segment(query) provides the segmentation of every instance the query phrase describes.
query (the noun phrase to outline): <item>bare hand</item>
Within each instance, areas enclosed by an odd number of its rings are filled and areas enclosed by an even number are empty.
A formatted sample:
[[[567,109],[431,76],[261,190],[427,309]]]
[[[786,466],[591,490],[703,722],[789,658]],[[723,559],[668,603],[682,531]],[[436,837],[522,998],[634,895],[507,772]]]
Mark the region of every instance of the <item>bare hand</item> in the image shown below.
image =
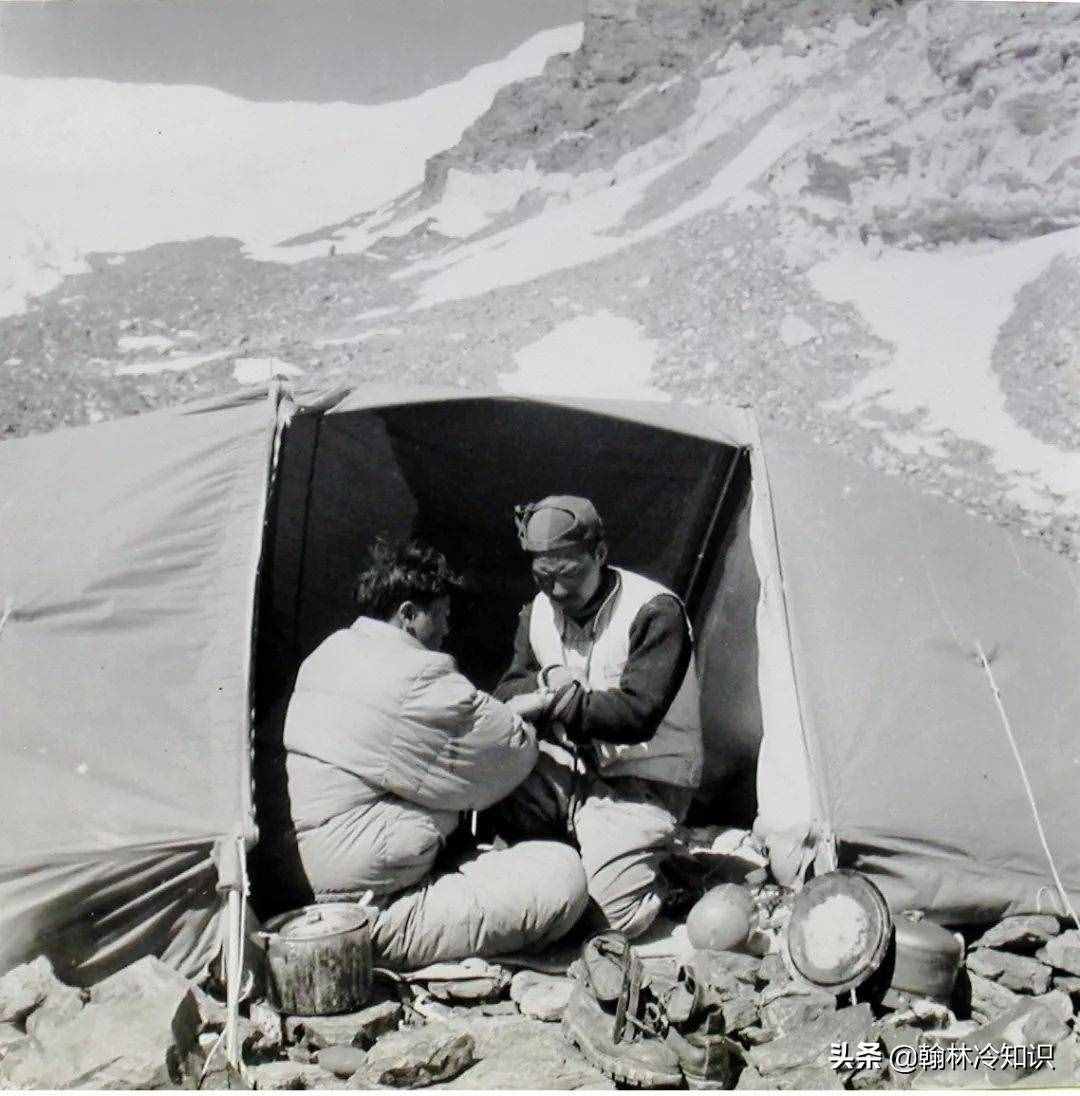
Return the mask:
[[[542,686],[556,692],[578,679],[570,669],[560,664],[553,664],[540,671],[539,679]]]
[[[547,690],[537,690],[537,691],[516,695],[505,701],[507,706],[523,720],[534,721],[546,712],[551,703],[553,694]]]

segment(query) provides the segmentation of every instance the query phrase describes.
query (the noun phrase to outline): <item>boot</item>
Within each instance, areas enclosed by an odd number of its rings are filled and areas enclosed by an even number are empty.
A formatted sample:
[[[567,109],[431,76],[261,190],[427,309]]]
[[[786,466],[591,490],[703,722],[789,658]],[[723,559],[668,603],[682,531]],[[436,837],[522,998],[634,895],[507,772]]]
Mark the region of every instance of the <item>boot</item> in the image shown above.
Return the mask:
[[[724,1034],[681,1033],[674,1028],[669,1028],[665,1037],[665,1043],[675,1054],[689,1089],[733,1089],[743,1065],[742,1049]]]
[[[652,1038],[613,1042],[614,1016],[606,1011],[582,983],[575,980],[562,1022],[563,1034],[567,1041],[577,1047],[590,1064],[618,1082],[638,1088],[673,1088],[683,1086],[683,1076],[678,1053],[663,1040]]]

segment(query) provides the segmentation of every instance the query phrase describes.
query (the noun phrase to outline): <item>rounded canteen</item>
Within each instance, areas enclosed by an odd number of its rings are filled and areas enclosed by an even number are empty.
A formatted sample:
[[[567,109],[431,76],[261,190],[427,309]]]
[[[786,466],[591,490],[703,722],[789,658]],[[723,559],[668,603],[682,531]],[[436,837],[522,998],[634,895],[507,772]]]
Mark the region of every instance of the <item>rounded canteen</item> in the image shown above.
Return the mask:
[[[755,909],[752,895],[747,888],[738,884],[728,883],[711,888],[691,909],[686,921],[688,940],[695,949],[710,951],[732,950],[742,947],[749,937]]]

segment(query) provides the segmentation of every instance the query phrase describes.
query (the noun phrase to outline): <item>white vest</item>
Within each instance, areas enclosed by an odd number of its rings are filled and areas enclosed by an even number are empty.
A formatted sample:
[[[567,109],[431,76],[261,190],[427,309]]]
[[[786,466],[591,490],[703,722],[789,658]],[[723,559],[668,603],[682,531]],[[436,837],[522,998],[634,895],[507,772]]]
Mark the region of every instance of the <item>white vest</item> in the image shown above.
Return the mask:
[[[629,656],[629,631],[641,607],[660,594],[674,595],[662,585],[640,575],[614,567],[618,583],[592,620],[582,628],[561,612],[543,592],[537,594],[532,605],[529,637],[533,654],[542,669],[554,665],[566,666],[585,687],[596,690],[617,688]],[[600,773],[609,776],[635,776],[684,787],[698,787],[702,776],[703,752],[700,716],[700,697],[693,657],[677,695],[653,737],[641,744],[619,744],[594,741]]]

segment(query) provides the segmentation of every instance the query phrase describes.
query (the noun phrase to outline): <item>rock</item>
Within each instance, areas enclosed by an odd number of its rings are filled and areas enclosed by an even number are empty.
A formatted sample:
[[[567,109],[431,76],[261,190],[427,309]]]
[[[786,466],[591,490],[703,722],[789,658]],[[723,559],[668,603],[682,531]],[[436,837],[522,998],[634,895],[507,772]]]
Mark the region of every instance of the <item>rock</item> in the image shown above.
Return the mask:
[[[875,1031],[884,1048],[884,1058],[889,1059],[898,1046],[915,1047],[918,1043],[923,1034],[922,1030],[914,1026],[902,1024],[898,1025],[882,1025]]]
[[[977,1045],[984,1045],[990,1042],[997,1044],[1030,1045],[1041,1043],[1057,1043],[1068,1035],[1072,1012],[1071,999],[1064,993],[1050,993],[1041,998],[1023,999],[1012,1009],[971,1035],[969,1041]]]
[[[736,1033],[757,1023],[759,1019],[758,999],[754,995],[747,993],[741,993],[724,1002],[721,1008],[725,1031],[729,1033]]]
[[[763,1003],[760,1009],[760,1013],[763,1024],[773,1032],[783,1035],[794,1029],[805,1025],[819,1018],[827,1012],[834,1012],[836,1008],[836,997],[820,994],[812,994],[797,992],[784,992],[775,995],[772,1000],[767,1000],[767,994],[763,994]]]
[[[354,1046],[338,1046],[323,1047],[316,1055],[316,1060],[319,1066],[341,1078],[346,1078],[350,1077],[366,1065],[367,1053],[363,1050]]]
[[[767,1080],[753,1067],[747,1067],[741,1073],[735,1086],[735,1090],[774,1090],[773,1082]]]
[[[403,1006],[398,1002],[384,1001],[369,1006],[355,1013],[322,1017],[288,1017],[284,1024],[285,1040],[290,1043],[302,1043],[315,1049],[335,1045],[351,1045],[368,1047],[382,1034],[393,1029],[403,1016]]]
[[[836,1072],[827,1066],[802,1066],[797,1068],[772,1074],[766,1077],[753,1068],[744,1069],[735,1086],[736,1090],[841,1090],[845,1087],[842,1080]]]
[[[479,1009],[481,1015],[490,1017],[507,1016],[515,1016],[519,1014],[518,1006],[512,1001],[508,1000],[482,1003]]]
[[[748,1046],[759,1046],[773,1040],[773,1033],[758,1024],[754,1024],[744,1028],[739,1033],[740,1039]]]
[[[827,1066],[819,1065],[811,1065],[784,1072],[770,1077],[777,1089],[798,1091],[809,1090],[843,1090],[844,1084],[838,1073]]]
[[[283,1062],[269,1062],[249,1067],[249,1073],[256,1090],[301,1090],[307,1087],[304,1079],[306,1067],[302,1064],[289,1061]]]
[[[826,1062],[832,1044],[846,1042],[852,1047],[868,1039],[873,1019],[869,1004],[861,1004],[827,1013],[811,1023],[807,1023],[776,1040],[750,1049],[747,1054],[750,1064],[764,1076],[770,1077],[776,1072]]]
[[[477,978],[441,982],[433,981],[427,983],[427,990],[435,999],[449,1003],[476,1003],[498,999],[504,994],[509,981],[504,978]]]
[[[856,1071],[847,1082],[847,1087],[856,1090],[864,1091],[895,1087],[891,1080],[888,1060],[883,1054],[881,1058],[876,1064]]]
[[[255,1088],[259,1090],[301,1090],[345,1087],[334,1074],[319,1066],[288,1061],[274,1061],[248,1067],[248,1071]]]
[[[614,1089],[614,1082],[585,1061],[581,1054],[567,1044],[558,1026],[543,1023],[516,1016],[510,1020],[473,1016],[459,1025],[455,1020],[455,1029],[467,1031],[474,1038],[479,1061],[444,1087],[480,1090],[535,1089],[558,1090],[587,1089]]]
[[[68,988],[54,974],[51,962],[42,955],[31,962],[17,967],[0,977],[0,1022],[22,1023],[32,1011],[42,1004],[52,992]]]
[[[791,982],[790,974],[783,960],[779,954],[773,953],[760,960],[756,978],[759,983]]]
[[[1080,930],[1071,929],[1048,941],[1046,945],[1036,952],[1036,957],[1058,970],[1071,974],[1080,975]]]
[[[1065,974],[1055,974],[1052,979],[1052,990],[1064,992],[1070,995],[1075,1003],[1080,996],[1080,976]]]
[[[423,1087],[452,1079],[477,1061],[473,1036],[466,1032],[455,1032],[445,1025],[429,1025],[424,1028],[398,1032],[385,1036],[370,1052],[363,1071],[350,1079],[350,1087],[368,1087],[380,1085],[402,1088]]]
[[[990,979],[1016,992],[1038,995],[1049,991],[1052,974],[1051,968],[1038,960],[1030,957],[1005,951],[980,947],[970,952],[965,960],[968,971]]]
[[[523,969],[514,974],[510,982],[509,993],[510,1000],[516,1005],[529,988],[539,984],[542,980],[555,977],[527,969]]]
[[[266,1002],[261,1000],[253,1003],[249,1009],[249,1019],[258,1034],[253,1050],[270,1055],[276,1055],[281,1051],[284,1041],[283,1018]]]
[[[997,1088],[1016,1085],[1036,1073],[1040,1065],[1034,1060],[1029,1060],[1027,1048],[1051,1047],[1053,1060],[1057,1060],[1059,1048],[1070,1038],[1071,1005],[1066,995],[1051,993],[1042,998],[1022,998],[1016,1007],[990,1024],[985,1025],[959,1040],[951,1041],[952,1053],[945,1060],[944,1068],[921,1067],[912,1079],[912,1086],[919,1089],[968,1087]],[[1010,1055],[1007,1048],[1022,1048]]]
[[[1061,928],[1058,919],[1051,915],[1020,915],[1006,918],[991,928],[972,944],[972,948],[1002,948],[1015,951],[1032,951],[1046,944],[1050,939],[1060,934]]]
[[[404,1010],[401,1002],[388,1000],[371,1004],[355,1014],[359,1028],[365,1040],[369,1039],[373,1041],[381,1035],[396,1029],[402,1018]]]
[[[94,986],[91,991],[91,1001],[96,1004],[125,1001],[146,996],[154,996],[161,992],[182,995],[192,993],[193,983],[171,967],[154,957],[148,956],[111,975]]]
[[[991,980],[969,971],[970,991],[970,1008],[972,1017],[981,1021],[991,1020],[1013,1008],[1022,1000],[1019,995]]]
[[[736,981],[752,986],[756,983],[763,960],[755,956],[737,952],[694,951],[689,961],[699,981],[703,981],[720,988],[728,984],[733,988]]]
[[[49,994],[44,1003],[27,1017],[25,1025],[27,1033],[42,1041],[51,1033],[64,1026],[82,1011],[85,1001],[81,991],[72,987],[62,986]]]
[[[472,957],[456,963],[438,963],[420,973],[425,976],[430,969],[431,977],[419,977],[431,995],[440,1001],[473,1003],[498,999],[504,995],[510,983],[510,974],[506,969],[478,958]]]
[[[571,983],[567,978],[537,974],[522,970],[511,983],[511,1000],[515,1002],[523,1015],[544,1022],[557,1022],[561,1019],[569,1000],[571,989]],[[529,979],[523,975],[533,975]]]
[[[6,1049],[15,1043],[20,1042],[27,1037],[27,1032],[15,1022],[0,1022],[0,1057]]]
[[[26,1043],[0,1061],[0,1084],[24,1088],[156,1088],[178,1084],[183,1078],[183,1064],[188,1054],[196,1049],[199,1020],[198,1008],[188,984],[148,984],[124,999],[94,999],[59,1028],[47,1027],[41,1039],[31,1037]]]

